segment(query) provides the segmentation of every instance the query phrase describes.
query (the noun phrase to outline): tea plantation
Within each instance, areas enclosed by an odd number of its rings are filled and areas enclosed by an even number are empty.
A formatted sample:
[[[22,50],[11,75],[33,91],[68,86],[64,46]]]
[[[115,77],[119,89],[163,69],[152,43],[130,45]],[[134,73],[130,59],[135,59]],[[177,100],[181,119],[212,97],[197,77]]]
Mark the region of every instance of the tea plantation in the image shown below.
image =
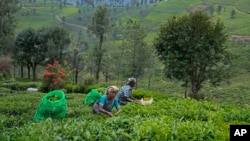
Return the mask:
[[[154,97],[154,102],[149,105],[142,105],[131,103],[122,107],[122,112],[111,118],[105,115],[96,115],[92,113],[92,108],[83,104],[86,94],[74,94],[66,93],[68,110],[66,117],[60,120],[56,120],[49,118],[42,121],[34,121],[34,114],[38,107],[41,99],[46,93],[22,92],[17,92],[9,93],[0,97],[0,141],[26,141],[41,140],[45,141],[52,140],[72,140],[76,141],[89,140],[100,140],[104,141],[108,140],[125,141],[129,140],[136,141],[142,140],[159,141],[167,140],[170,141],[184,140],[201,141],[222,141],[229,140],[229,124],[245,124],[250,123],[250,110],[230,105],[221,104],[204,101],[198,101],[190,99],[184,99],[180,97],[175,97],[160,93],[141,90],[135,90],[134,94],[137,98],[146,97]]]

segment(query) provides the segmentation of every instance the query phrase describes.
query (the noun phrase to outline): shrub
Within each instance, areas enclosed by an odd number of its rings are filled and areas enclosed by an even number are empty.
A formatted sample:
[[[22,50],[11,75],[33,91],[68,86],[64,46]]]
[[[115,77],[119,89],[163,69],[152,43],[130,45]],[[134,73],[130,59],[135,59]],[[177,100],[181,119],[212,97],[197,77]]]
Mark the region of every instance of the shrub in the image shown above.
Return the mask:
[[[90,76],[88,76],[84,78],[84,84],[87,85],[93,85],[95,82],[95,78]]]
[[[65,90],[66,88],[67,93],[72,93],[73,92],[73,88],[75,86],[72,84],[66,84],[64,87]]]
[[[84,92],[84,93],[88,94],[87,93],[91,91],[91,89],[95,89],[103,87],[107,87],[107,86],[99,84],[95,84],[97,85],[89,85],[85,87]]]
[[[71,84],[66,84],[64,87],[65,90],[66,88],[67,93],[84,93],[85,87],[84,85],[78,84],[77,85]]]
[[[61,89],[63,88],[63,84],[65,76],[65,73],[63,67],[56,61],[55,60],[54,64],[47,64],[46,68],[44,72],[44,78],[42,86],[41,85],[40,89],[42,92],[47,92],[52,90]]]
[[[4,83],[2,86],[2,87],[7,88],[12,90],[21,91],[25,91],[28,89],[26,88],[32,87],[36,88],[40,86],[38,85],[41,83],[35,82],[12,82],[8,83]]]

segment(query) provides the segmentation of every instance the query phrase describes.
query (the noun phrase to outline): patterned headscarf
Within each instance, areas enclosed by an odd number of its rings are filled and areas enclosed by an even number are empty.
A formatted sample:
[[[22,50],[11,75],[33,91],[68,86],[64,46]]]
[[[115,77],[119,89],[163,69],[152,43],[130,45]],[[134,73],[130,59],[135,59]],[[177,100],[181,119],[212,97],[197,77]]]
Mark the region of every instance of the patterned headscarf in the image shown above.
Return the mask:
[[[136,79],[132,77],[130,77],[130,79],[129,77],[126,83],[126,84],[130,84],[132,82],[136,83]]]

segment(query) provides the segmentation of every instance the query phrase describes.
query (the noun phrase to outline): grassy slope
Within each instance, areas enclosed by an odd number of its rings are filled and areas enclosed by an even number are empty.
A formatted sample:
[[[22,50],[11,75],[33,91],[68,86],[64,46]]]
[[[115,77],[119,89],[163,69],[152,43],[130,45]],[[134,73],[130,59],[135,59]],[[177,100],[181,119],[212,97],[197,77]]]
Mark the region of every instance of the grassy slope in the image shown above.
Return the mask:
[[[124,21],[129,18],[135,19],[141,22],[142,26],[144,26],[147,31],[148,35],[146,39],[149,44],[151,44],[158,30],[160,24],[164,22],[171,16],[176,15],[178,16],[195,6],[201,4],[201,0],[194,0],[190,1],[182,0],[172,0],[170,1],[142,7],[142,15],[139,8],[132,8],[127,11],[123,8],[116,8],[115,14],[111,15],[117,19],[121,18]],[[57,14],[61,16],[65,16],[67,22],[74,23],[81,25],[86,25],[91,22],[91,13],[95,10],[90,8],[82,8],[84,15],[90,21],[81,21],[77,20],[78,14],[78,8],[74,7],[67,7],[60,10],[57,5],[52,9],[48,5],[45,7],[36,7],[37,11],[37,15],[24,16],[20,16],[20,20],[17,22],[18,26],[17,31],[19,31],[23,28],[28,26],[38,28],[44,25],[48,25],[52,24],[55,25],[64,26],[68,30],[70,30],[72,35],[76,37],[79,30],[76,28],[61,24],[50,15],[43,12],[47,12]],[[236,34],[249,35],[250,28],[249,24],[250,20],[250,15],[243,12],[237,11],[234,19],[230,18],[230,13],[234,5],[237,6],[237,10],[242,9],[247,10],[244,6],[243,2],[248,3],[248,1],[220,0],[215,3],[214,6],[215,10],[218,6],[218,3],[221,3],[225,9],[225,12],[223,9],[220,15],[215,12],[214,17],[215,21],[219,17],[221,18],[225,25],[226,31],[230,34]],[[249,91],[248,85],[249,87],[249,72],[243,69],[237,69],[234,71],[239,71],[238,76],[233,79],[230,85],[226,84],[221,87],[226,91],[220,91],[221,88],[217,88],[210,92],[210,87],[202,91],[207,95],[220,94],[221,99],[218,101],[223,101],[224,98],[226,102],[230,102],[230,98],[228,95],[237,95],[244,92],[246,95],[243,97],[248,97],[247,94]],[[162,90],[171,91],[171,93],[178,93],[183,91],[183,88],[179,88],[179,83],[165,83],[164,81],[156,79],[161,82],[162,85],[155,88]],[[240,55],[243,55],[244,51],[240,52],[238,48],[232,48],[231,51]],[[245,54],[243,61],[245,63],[250,60],[247,60],[247,54]],[[241,68],[248,64],[246,64],[242,64],[235,67],[236,68]],[[246,45],[246,49],[249,49],[250,45]],[[244,100],[246,104],[248,99],[248,98]],[[236,61],[235,64],[239,64],[239,61]],[[85,32],[84,36],[87,37],[86,32]],[[240,91],[243,86],[243,92]],[[110,10],[112,11],[115,9],[111,8]],[[210,0],[206,1],[215,2],[211,0]],[[38,21],[34,21],[35,18]],[[41,3],[44,1],[40,1]]]
[[[18,33],[24,28],[30,27],[36,29],[37,29],[43,26],[57,25],[61,25],[60,24],[57,20],[54,19],[52,15],[38,11],[34,14],[33,13],[28,16],[26,14],[27,9],[26,8],[22,8],[20,13],[18,13],[17,18],[17,24],[16,33]]]
[[[151,30],[149,31],[149,37],[155,34],[158,28],[161,23],[166,22],[169,17],[175,15],[179,15],[185,12],[191,8],[198,5],[202,3],[202,1],[198,0],[187,1],[183,0],[170,0],[172,1],[163,2],[156,4],[142,7],[143,14],[140,14],[139,8],[132,8],[127,11],[122,8],[116,8],[115,14],[112,15],[118,19],[122,16],[124,20],[130,17],[136,18],[140,20],[142,25]],[[218,3],[222,3],[222,4],[226,11],[223,10],[220,16],[225,24],[226,30],[231,34],[243,34],[247,35],[250,27],[248,26],[250,17],[248,14],[244,13],[249,11],[249,9],[245,8],[244,3],[250,3],[247,1],[226,1],[221,0],[216,2],[214,6],[215,10],[218,6]],[[78,20],[78,8],[69,6],[65,7],[60,10],[58,5],[54,5],[52,10],[51,5],[43,6],[43,1],[38,1],[43,7],[31,7],[36,9],[40,15],[38,15],[40,18],[31,15],[31,17],[20,17],[23,19],[18,22],[21,22],[19,28],[22,28],[28,26],[41,26],[41,21],[45,21],[48,23],[55,24],[52,18],[44,13],[42,14],[41,12],[51,13],[60,15],[65,17],[66,21],[80,25],[84,25],[84,26],[88,25],[86,22]],[[80,9],[82,12],[83,17],[88,19],[90,24],[91,18],[91,13],[94,9],[85,7]],[[234,7],[232,6],[237,6],[237,10],[242,10],[240,11],[236,11],[236,18],[231,20],[230,15],[231,11]],[[214,16],[216,20],[218,16],[215,11]],[[209,0],[205,0],[209,2],[213,2],[215,1]],[[38,21],[31,21],[32,19]],[[28,22],[25,25],[25,21]],[[109,9],[112,11],[112,8]],[[241,28],[234,28],[239,27]]]
[[[250,13],[250,9],[249,4],[250,6],[250,1],[248,0],[205,0],[205,1],[219,4],[224,5],[233,5],[239,10],[243,12]]]
[[[214,19],[221,18],[222,22],[224,23],[226,32],[227,32],[232,35],[232,34],[243,35],[249,35],[250,27],[248,26],[250,22],[250,21],[247,20],[250,19],[250,14],[247,14],[243,12],[239,11],[236,9],[236,14],[235,18],[231,18],[231,11],[236,8],[235,7],[231,6],[224,6],[224,8],[226,9],[222,10],[221,14],[215,13],[214,15]],[[215,4],[214,6],[215,8],[218,7],[218,4]],[[240,27],[241,28],[236,28],[236,27]]]

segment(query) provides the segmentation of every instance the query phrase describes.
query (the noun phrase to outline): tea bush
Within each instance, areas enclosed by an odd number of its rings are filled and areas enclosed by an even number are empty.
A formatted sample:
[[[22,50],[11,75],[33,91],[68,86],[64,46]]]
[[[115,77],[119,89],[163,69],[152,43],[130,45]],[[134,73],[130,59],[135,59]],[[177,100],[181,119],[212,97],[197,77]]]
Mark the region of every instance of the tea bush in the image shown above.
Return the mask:
[[[105,115],[97,115],[92,113],[92,107],[83,104],[82,102],[87,95],[70,93],[71,94],[66,93],[68,109],[66,117],[60,120],[54,120],[50,118],[42,121],[36,122],[33,119],[34,113],[39,104],[40,99],[46,94],[43,93],[27,93],[7,95],[0,97],[1,104],[0,105],[0,128],[0,140],[2,141],[9,140],[11,141],[34,140],[111,140],[122,141],[127,140],[135,141],[144,140],[159,141],[166,140],[170,141],[183,140],[189,140],[196,141],[201,140],[212,141],[229,140],[229,124],[245,124],[250,122],[248,109],[234,106],[203,101],[198,101],[190,99],[185,99],[178,97],[170,96],[166,94],[143,90],[134,90],[135,97],[153,97],[154,99],[153,103],[149,105],[141,105],[133,103],[129,103],[122,107],[122,112],[118,114],[114,113],[113,119]]]

